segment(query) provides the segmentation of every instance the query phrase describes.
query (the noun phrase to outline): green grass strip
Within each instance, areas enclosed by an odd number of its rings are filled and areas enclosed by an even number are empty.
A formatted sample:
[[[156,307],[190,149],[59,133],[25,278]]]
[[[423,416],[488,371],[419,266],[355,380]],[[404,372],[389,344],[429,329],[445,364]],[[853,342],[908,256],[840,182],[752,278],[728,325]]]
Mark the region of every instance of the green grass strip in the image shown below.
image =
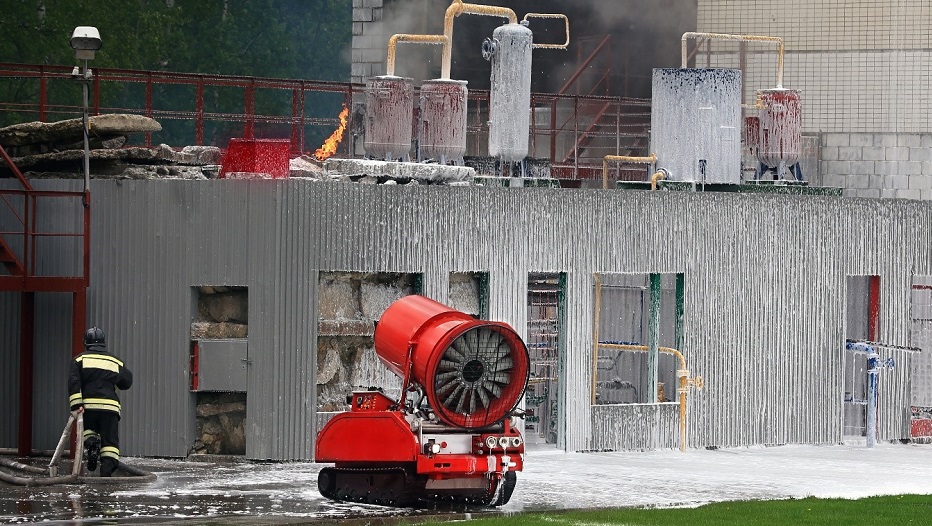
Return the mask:
[[[535,513],[480,518],[466,522],[469,526],[496,525],[522,526],[533,525],[560,526],[790,526],[847,526],[932,525],[932,495],[896,495],[853,500],[841,499],[820,499],[812,498],[770,501],[742,501],[715,503],[693,508],[635,508]],[[439,524],[437,521],[420,524]]]

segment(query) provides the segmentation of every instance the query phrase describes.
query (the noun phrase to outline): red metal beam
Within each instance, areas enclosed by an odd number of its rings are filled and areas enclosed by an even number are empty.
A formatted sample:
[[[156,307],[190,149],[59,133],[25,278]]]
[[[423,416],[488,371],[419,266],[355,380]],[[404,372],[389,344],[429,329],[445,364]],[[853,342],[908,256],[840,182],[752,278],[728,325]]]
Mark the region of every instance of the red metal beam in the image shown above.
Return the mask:
[[[598,56],[605,47],[610,43],[611,35],[606,35],[584,61],[579,65],[575,71],[557,93],[561,95],[566,94],[569,89],[578,79],[588,67]]]
[[[880,297],[880,276],[872,275],[869,278],[869,313],[868,340],[873,341],[878,341],[879,333]]]
[[[30,276],[9,276],[5,275],[0,277],[0,291],[25,292],[76,292],[84,289],[86,281],[84,277]]]
[[[33,292],[23,292],[21,296],[20,345],[20,358],[19,397],[18,404],[19,411],[18,428],[18,455],[23,456],[29,456],[32,450],[33,398],[34,338],[34,325],[35,305]]]

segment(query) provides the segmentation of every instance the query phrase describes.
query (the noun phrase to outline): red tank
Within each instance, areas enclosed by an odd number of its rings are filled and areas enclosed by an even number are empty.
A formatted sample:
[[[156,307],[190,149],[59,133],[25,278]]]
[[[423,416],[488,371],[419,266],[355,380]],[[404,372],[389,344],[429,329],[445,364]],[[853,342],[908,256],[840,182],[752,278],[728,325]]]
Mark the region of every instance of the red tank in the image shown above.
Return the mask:
[[[802,135],[801,100],[800,90],[772,89],[759,91],[762,107],[759,111],[760,136],[757,155],[761,163],[771,168],[784,169],[792,166],[798,162],[801,155]]]
[[[374,340],[377,356],[390,370],[403,379],[402,396],[396,401],[378,390],[354,392],[350,398],[351,409],[332,418],[317,436],[315,461],[336,464],[320,471],[318,483],[321,494],[330,499],[405,506],[433,500],[453,500],[497,506],[507,502],[514,488],[517,472],[523,468],[524,440],[512,423],[515,408],[526,390],[529,371],[528,349],[514,330],[505,323],[479,320],[422,296],[411,295],[397,300],[387,309],[376,326]]]

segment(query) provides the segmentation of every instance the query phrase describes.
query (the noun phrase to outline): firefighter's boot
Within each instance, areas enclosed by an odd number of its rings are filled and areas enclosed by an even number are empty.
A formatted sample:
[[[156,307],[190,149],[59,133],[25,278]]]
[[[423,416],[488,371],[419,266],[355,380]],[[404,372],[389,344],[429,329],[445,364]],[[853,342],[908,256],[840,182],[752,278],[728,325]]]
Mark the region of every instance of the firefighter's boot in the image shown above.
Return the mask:
[[[87,457],[87,467],[88,471],[95,471],[99,460],[101,444],[99,436],[90,436],[85,441],[85,445]]]

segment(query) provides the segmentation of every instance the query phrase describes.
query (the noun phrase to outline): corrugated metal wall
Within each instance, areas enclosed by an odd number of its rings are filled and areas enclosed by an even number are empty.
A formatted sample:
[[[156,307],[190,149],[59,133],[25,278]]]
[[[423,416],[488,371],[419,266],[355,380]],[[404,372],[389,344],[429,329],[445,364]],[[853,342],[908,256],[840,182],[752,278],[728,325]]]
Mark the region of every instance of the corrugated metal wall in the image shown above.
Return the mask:
[[[490,317],[510,323],[522,336],[526,330],[527,275],[531,272],[566,272],[566,348],[560,379],[559,448],[582,450],[628,447],[631,425],[605,425],[630,418],[630,407],[589,405],[592,362],[593,272],[685,273],[684,351],[691,373],[704,375],[707,389],[689,396],[689,446],[801,443],[835,443],[841,441],[846,274],[881,275],[880,341],[908,346],[911,274],[930,275],[930,206],[925,202],[766,195],[586,190],[376,186],[291,180],[227,181],[93,181],[92,285],[89,294],[89,322],[107,329],[114,349],[136,373],[137,385],[125,395],[124,453],[136,455],[184,456],[194,440],[194,399],[189,390],[189,345],[193,287],[200,285],[247,285],[249,293],[249,371],[247,403],[247,457],[296,460],[311,457],[314,432],[318,271],[370,271],[422,273],[427,293],[443,295],[450,272],[489,271]],[[882,377],[881,440],[908,436],[909,375],[900,367]],[[67,334],[51,334],[40,343],[46,356],[67,356]],[[0,302],[4,320],[16,318],[18,298]],[[65,399],[64,375],[58,371],[50,395]],[[62,425],[49,422],[36,435],[56,439]],[[658,418],[657,436],[669,435],[670,415]],[[8,343],[13,324],[3,321],[0,341]],[[4,379],[16,373],[3,367]],[[896,355],[899,365],[910,358]]]

